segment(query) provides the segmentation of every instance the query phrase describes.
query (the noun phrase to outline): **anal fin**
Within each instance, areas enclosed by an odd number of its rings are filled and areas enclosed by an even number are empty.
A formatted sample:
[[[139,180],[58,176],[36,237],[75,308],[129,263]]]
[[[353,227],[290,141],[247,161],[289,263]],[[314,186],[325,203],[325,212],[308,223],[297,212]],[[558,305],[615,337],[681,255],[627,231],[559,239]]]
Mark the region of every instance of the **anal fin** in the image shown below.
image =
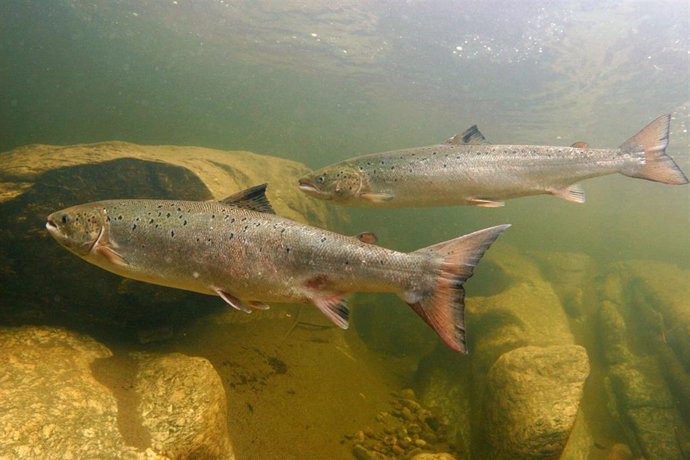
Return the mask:
[[[574,184],[567,187],[560,189],[552,189],[548,191],[550,193],[563,199],[571,202],[580,203],[584,203],[586,200],[585,192],[580,184]]]
[[[312,300],[316,307],[330,319],[339,327],[346,330],[349,326],[349,309],[347,308],[347,304],[343,294],[329,295],[331,296],[317,297],[313,298]]]

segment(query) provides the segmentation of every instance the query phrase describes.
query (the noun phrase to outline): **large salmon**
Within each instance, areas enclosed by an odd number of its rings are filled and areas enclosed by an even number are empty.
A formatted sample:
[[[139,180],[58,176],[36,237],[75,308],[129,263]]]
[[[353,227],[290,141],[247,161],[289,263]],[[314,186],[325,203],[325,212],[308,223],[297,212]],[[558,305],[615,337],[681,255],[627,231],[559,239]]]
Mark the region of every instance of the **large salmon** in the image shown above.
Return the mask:
[[[662,115],[616,149],[593,149],[580,142],[568,147],[524,145],[489,145],[475,126],[441,144],[423,147],[363,155],[328,166],[302,177],[299,181],[300,189],[310,195],[344,205],[360,207],[419,207],[457,205],[471,205],[485,207],[502,206],[505,199],[540,194],[552,194],[573,202],[585,202],[585,193],[577,182],[584,179],[616,173],[668,184],[685,184],[689,181],[672,159],[665,152],[668,142],[670,115]]]
[[[344,298],[348,293],[358,291],[396,293],[416,311],[453,350],[466,352],[464,321],[464,283],[473,273],[474,267],[487,249],[509,225],[502,225],[482,230],[410,253],[397,252],[347,236],[302,224],[274,214],[264,194],[265,184],[239,193],[219,202],[140,200],[110,200],[80,205],[50,214],[45,227],[59,243],[78,256],[95,265],[122,276],[150,283],[218,296],[236,309],[266,308],[265,302],[312,303],[341,328],[347,328],[349,314]]]

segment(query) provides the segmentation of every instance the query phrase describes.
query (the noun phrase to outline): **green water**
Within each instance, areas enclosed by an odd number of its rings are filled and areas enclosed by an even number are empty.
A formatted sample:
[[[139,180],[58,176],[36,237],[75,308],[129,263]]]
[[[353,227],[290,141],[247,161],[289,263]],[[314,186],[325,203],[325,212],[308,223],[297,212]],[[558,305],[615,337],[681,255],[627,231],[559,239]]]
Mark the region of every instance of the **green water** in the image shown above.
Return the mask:
[[[435,0],[431,2],[221,1],[8,1],[0,3],[0,152],[35,143],[63,145],[116,140],[145,144],[187,145],[255,152],[295,160],[315,168],[358,154],[437,143],[476,123],[491,143],[568,145],[581,140],[595,147],[616,147],[661,113],[673,113],[668,152],[686,173],[690,173],[689,14],[687,2],[480,2]],[[208,358],[224,379],[229,401],[230,434],[238,458],[350,458],[352,445],[342,436],[362,429],[390,405],[390,392],[414,385],[419,360],[433,349],[434,337],[397,299],[359,296],[352,303],[357,316],[363,317],[371,304],[395,311],[390,317],[404,332],[421,335],[425,348],[400,355],[363,346],[355,333],[297,328],[285,342],[275,331],[288,331],[297,310],[284,306],[286,316],[244,325],[226,325],[205,317],[191,319],[172,340],[147,347],[155,351],[179,351]],[[584,393],[591,424],[599,434],[589,458],[603,458],[613,443],[631,444],[634,454],[642,456],[628,423],[604,409],[606,367],[597,326],[597,304],[615,263],[660,263],[678,272],[685,283],[654,287],[689,302],[690,236],[689,187],[673,187],[616,175],[585,181],[587,204],[578,205],[547,196],[511,200],[501,209],[449,208],[410,210],[346,210],[337,230],[345,233],[376,232],[382,246],[408,251],[492,225],[509,223],[513,225],[491,252],[491,260],[499,261],[511,247],[529,259],[571,253],[587,256],[591,261],[584,285],[585,314],[567,317],[576,342],[587,347],[592,372]],[[490,296],[496,273],[488,263],[467,286],[468,295]],[[262,387],[234,386],[230,361],[250,374],[273,376]],[[558,264],[542,265],[543,277],[558,293],[562,282]],[[676,423],[684,437],[690,426],[687,400],[673,396],[681,418]],[[274,372],[259,363],[267,352],[288,364],[288,373]],[[467,367],[462,357],[441,355],[447,368]],[[650,348],[641,353],[663,370],[666,362]],[[341,352],[340,340],[348,341],[356,356],[351,359]],[[110,336],[110,347],[138,347]],[[649,317],[642,315],[636,326],[644,328]],[[328,335],[328,344],[319,343],[320,332]],[[385,317],[372,323],[385,328]],[[28,321],[6,320],[9,326]],[[321,391],[335,384],[337,391]]]

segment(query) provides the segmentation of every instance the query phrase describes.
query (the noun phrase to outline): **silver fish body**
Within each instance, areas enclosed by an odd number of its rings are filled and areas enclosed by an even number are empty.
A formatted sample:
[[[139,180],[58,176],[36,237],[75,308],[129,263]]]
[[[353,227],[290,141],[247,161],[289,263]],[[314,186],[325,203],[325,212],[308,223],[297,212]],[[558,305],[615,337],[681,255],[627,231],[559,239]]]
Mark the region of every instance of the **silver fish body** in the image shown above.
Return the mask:
[[[348,327],[348,313],[343,298],[350,292],[390,292],[398,294],[430,324],[452,348],[465,352],[461,284],[469,277],[482,254],[507,226],[494,227],[408,254],[388,249],[350,237],[302,224],[270,213],[247,209],[233,201],[219,202],[164,201],[156,200],[112,200],[80,205],[50,214],[46,226],[52,236],[69,250],[91,263],[121,276],[160,285],[219,296],[236,309],[265,308],[265,302],[313,303],[340,327]],[[437,311],[443,311],[443,317],[438,317]]]
[[[584,202],[584,192],[576,182],[594,177],[617,173],[672,184],[685,184],[687,179],[670,157],[664,153],[668,142],[669,116],[661,116],[617,149],[592,149],[580,142],[572,147],[487,144],[475,126],[465,133],[438,145],[363,155],[320,169],[300,179],[300,188],[308,194],[349,206],[370,207],[418,207],[456,205],[471,205],[487,207],[501,206],[504,200],[517,197],[542,194],[552,194],[573,202]]]

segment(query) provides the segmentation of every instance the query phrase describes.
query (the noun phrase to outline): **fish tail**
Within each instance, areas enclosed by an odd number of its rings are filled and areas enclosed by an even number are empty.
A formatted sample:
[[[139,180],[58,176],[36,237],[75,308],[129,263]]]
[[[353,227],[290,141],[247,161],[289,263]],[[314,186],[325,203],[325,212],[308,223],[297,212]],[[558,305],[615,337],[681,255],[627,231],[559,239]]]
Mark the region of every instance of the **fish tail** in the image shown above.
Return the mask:
[[[440,259],[434,275],[433,288],[423,292],[407,292],[400,295],[426,323],[430,325],[447,345],[452,349],[459,352],[467,353],[464,318],[464,302],[465,292],[463,286],[464,282],[472,276],[475,267],[485,252],[491,245],[510,225],[501,225],[484,229],[470,234],[421,249],[414,253],[428,254],[432,257]]]
[[[640,161],[621,170],[624,175],[668,184],[677,185],[688,184],[688,179],[671,157],[665,153],[668,144],[670,121],[670,114],[659,116],[634,136],[629,139],[619,147],[622,151],[635,157],[639,157]]]

